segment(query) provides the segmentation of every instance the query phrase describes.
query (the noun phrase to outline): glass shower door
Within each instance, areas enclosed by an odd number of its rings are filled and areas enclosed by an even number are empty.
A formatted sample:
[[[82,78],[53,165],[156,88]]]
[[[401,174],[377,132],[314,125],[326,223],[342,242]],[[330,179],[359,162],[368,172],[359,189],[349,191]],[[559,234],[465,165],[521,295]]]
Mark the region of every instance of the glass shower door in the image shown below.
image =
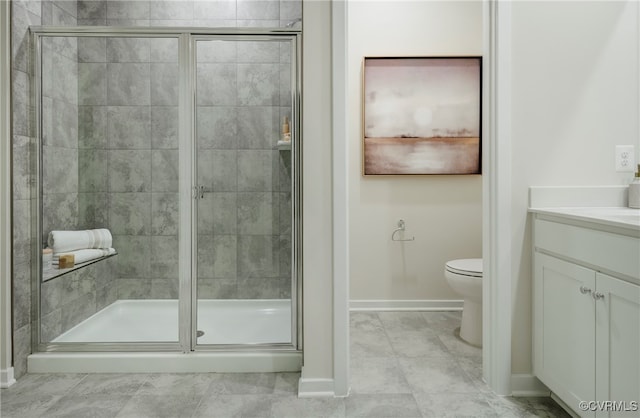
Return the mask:
[[[68,35],[43,36],[39,45],[39,129],[41,162],[41,239],[43,246],[50,245],[56,254],[71,252],[76,262],[72,268],[44,267],[39,292],[39,342],[43,344],[74,344],[81,349],[90,343],[128,344],[135,343],[179,344],[178,298],[179,294],[178,239],[180,230],[179,199],[178,101],[179,91],[178,37],[145,36],[123,33],[87,36]],[[48,238],[53,231],[72,231],[107,228],[113,237],[109,245],[118,255],[101,258],[92,253],[108,250],[94,244],[56,248]]]
[[[197,345],[295,345],[296,313],[296,287],[292,260],[293,224],[292,142],[295,151],[296,112],[294,107],[296,86],[295,36],[227,36],[195,38],[195,155],[197,167],[195,177],[197,215],[195,220],[197,261],[194,294],[195,301],[193,338]]]

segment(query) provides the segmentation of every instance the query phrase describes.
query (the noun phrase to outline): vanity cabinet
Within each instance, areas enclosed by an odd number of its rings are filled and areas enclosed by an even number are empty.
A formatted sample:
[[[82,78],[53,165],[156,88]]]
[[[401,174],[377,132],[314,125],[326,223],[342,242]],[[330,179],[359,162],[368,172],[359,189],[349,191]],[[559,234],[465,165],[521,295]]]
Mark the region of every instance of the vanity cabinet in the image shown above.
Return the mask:
[[[591,229],[578,223],[569,224],[536,215],[534,219],[534,280],[533,293],[534,323],[534,374],[574,411],[584,417],[639,417],[639,410],[615,411],[616,407],[593,408],[593,410],[581,411],[580,402],[606,401],[627,402],[619,406],[633,409],[632,401],[640,402],[640,288],[639,281],[640,257],[638,237]],[[612,262],[608,259],[635,252],[635,256]],[[594,259],[604,265],[595,264]]]

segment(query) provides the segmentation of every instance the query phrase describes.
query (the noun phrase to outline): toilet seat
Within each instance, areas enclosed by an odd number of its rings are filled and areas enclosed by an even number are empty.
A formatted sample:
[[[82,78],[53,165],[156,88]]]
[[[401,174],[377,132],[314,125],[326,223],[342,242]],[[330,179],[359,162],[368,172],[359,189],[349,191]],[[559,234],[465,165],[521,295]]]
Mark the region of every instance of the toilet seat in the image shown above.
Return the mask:
[[[461,259],[448,261],[446,264],[446,270],[454,274],[472,277],[482,278],[483,274],[483,260],[478,258],[479,259]]]

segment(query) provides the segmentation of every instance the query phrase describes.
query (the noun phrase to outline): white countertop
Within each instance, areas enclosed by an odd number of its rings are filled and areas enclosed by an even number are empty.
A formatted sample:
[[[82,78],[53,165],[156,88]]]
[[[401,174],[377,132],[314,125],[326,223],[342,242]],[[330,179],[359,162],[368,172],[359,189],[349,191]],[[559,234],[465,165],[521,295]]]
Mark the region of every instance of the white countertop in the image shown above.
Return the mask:
[[[530,208],[529,212],[560,217],[580,221],[627,229],[635,231],[640,231],[640,209],[634,209],[626,207],[553,207],[543,208]]]

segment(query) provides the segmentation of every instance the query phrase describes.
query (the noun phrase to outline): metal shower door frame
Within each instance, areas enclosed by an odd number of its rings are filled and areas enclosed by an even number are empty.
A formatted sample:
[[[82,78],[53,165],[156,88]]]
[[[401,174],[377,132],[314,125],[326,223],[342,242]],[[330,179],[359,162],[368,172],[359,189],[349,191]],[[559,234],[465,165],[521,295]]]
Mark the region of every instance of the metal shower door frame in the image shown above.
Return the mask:
[[[35,179],[32,189],[32,260],[31,340],[34,352],[138,352],[181,351],[185,353],[196,351],[302,351],[302,264],[301,156],[301,31],[292,29],[203,28],[117,27],[98,26],[94,27],[70,27],[30,26],[32,63],[30,74],[32,78],[32,87],[31,99],[34,111],[32,122],[35,133],[34,161]],[[179,67],[179,178],[180,225],[179,240],[179,342],[147,342],[116,343],[106,342],[78,343],[62,343],[42,342],[40,326],[41,304],[42,263],[40,250],[43,246],[42,231],[43,210],[42,147],[42,91],[41,40],[46,37],[85,37],[174,38],[179,40],[178,62]],[[196,184],[195,99],[195,42],[199,39],[222,39],[289,39],[292,43],[292,128],[292,287],[291,291],[292,311],[292,344],[218,345],[196,345],[197,293],[197,241],[197,216],[197,202],[193,197],[193,191]]]

